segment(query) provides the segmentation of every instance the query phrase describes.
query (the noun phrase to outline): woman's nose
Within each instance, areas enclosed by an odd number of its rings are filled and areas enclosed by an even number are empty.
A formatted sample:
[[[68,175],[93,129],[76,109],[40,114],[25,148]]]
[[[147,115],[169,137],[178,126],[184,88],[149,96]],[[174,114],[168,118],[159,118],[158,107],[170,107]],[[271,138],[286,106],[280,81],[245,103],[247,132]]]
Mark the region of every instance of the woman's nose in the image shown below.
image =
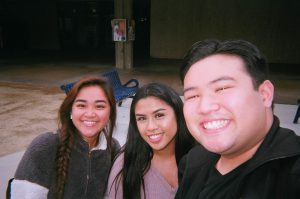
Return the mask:
[[[151,118],[153,119],[149,119],[147,125],[147,130],[149,131],[153,131],[157,129],[157,125],[155,119]]]
[[[91,108],[88,108],[85,113],[87,117],[88,116],[95,116],[95,110]]]

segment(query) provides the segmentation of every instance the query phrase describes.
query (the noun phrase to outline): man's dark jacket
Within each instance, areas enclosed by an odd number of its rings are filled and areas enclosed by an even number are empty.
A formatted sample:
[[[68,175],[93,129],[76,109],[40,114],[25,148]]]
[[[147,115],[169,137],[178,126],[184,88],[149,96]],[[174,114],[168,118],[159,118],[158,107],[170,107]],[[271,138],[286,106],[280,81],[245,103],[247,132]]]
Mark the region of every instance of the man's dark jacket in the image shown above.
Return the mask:
[[[239,198],[248,199],[293,199],[300,198],[300,137],[296,135],[293,131],[280,127],[278,118],[275,115],[274,120],[271,128],[259,149],[251,159],[247,162],[246,166],[239,176],[233,188],[224,199],[235,199]],[[195,146],[181,161],[179,167],[179,178],[180,184],[175,199],[197,199],[202,187],[206,182],[206,177],[210,170],[210,169],[220,156],[208,151],[201,146]]]

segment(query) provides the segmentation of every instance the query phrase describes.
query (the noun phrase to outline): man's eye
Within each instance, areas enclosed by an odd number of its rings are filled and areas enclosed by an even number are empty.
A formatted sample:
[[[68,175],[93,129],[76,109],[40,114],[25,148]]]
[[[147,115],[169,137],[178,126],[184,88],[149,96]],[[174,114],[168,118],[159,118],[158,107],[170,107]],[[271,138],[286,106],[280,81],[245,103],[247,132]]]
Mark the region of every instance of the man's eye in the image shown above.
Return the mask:
[[[224,91],[225,90],[230,88],[231,87],[222,86],[224,87],[220,87],[216,89],[216,92]]]
[[[200,96],[198,95],[190,95],[192,96],[188,96],[185,98],[186,100],[198,98]]]

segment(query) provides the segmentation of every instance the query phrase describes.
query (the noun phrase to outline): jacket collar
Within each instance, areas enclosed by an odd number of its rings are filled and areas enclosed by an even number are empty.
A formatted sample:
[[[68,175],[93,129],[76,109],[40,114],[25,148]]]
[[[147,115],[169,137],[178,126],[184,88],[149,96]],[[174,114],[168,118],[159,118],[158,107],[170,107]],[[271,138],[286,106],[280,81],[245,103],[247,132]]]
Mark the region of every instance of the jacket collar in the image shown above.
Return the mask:
[[[75,136],[75,148],[76,148],[82,151],[87,151],[102,150],[106,150],[107,148],[107,142],[105,134],[105,131],[102,131],[100,134],[98,139],[99,139],[97,146],[96,146],[91,149],[89,149],[89,144],[78,135]]]
[[[278,159],[287,157],[291,157],[296,155],[300,155],[300,137],[295,134],[292,130],[280,127],[279,119],[274,115],[274,118],[273,123],[263,142],[257,151],[252,159],[256,162],[260,162],[262,161],[266,162],[269,160]]]
[[[278,118],[274,114],[274,117],[272,125],[264,140],[259,148],[253,157],[249,161],[248,167],[252,168],[256,166],[256,165],[260,165],[271,160],[300,155],[300,137],[295,134],[292,130],[280,127],[280,123]],[[203,166],[207,164],[214,163],[219,159],[220,155],[208,151],[201,145],[195,147],[190,151],[200,151],[201,157],[197,156],[197,161],[191,161],[194,163],[188,166],[190,167],[196,167]]]

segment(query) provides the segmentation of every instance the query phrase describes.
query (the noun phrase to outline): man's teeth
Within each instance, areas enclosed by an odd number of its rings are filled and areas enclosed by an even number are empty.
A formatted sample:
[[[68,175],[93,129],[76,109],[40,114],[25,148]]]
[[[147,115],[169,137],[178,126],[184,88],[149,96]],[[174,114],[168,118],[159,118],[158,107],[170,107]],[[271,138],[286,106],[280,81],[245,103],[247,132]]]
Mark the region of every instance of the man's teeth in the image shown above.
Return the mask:
[[[216,121],[215,121],[204,123],[204,128],[207,129],[218,129],[223,127],[230,121],[226,120],[218,120]]]

